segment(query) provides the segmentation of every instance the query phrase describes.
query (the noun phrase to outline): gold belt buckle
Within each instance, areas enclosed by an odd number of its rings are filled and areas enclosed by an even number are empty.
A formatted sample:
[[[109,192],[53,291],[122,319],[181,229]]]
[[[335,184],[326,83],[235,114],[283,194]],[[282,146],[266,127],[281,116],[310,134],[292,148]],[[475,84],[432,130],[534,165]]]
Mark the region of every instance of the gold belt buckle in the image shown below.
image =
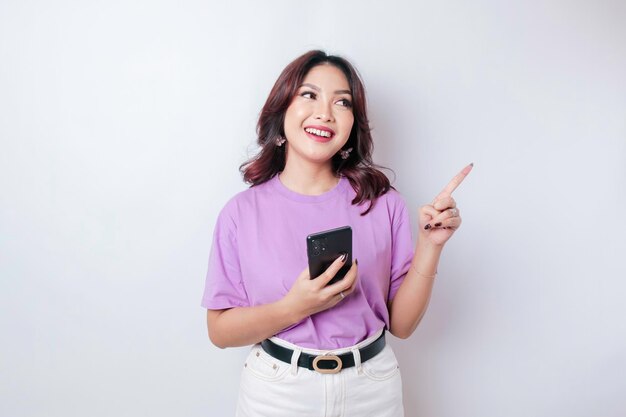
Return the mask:
[[[315,371],[324,374],[334,374],[340,372],[342,368],[342,361],[338,356],[334,355],[320,355],[315,358],[312,365]],[[334,361],[338,364],[335,368],[329,369],[324,369],[319,367],[318,364],[321,361]]]

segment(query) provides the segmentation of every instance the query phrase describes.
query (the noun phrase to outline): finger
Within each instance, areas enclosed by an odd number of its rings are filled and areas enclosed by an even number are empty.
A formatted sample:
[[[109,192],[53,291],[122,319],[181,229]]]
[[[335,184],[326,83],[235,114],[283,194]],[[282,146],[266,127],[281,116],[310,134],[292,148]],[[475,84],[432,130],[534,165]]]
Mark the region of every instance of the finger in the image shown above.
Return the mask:
[[[443,196],[445,197],[441,197],[435,201],[434,200],[433,206],[436,210],[441,211],[445,210],[449,208],[453,208],[456,207],[456,202],[452,196]]]
[[[434,227],[440,227],[444,221],[445,221],[452,218],[457,218],[460,216],[460,212],[458,208],[451,208],[453,209],[448,209],[442,212],[431,220],[429,223]]]
[[[473,163],[471,163],[458,173],[446,186],[437,196],[434,201],[441,197],[449,195],[457,188],[473,168]]]
[[[354,290],[350,290],[354,287],[354,283],[353,286],[349,288],[338,293],[336,296],[338,296],[340,302],[349,296],[353,291]]]
[[[420,208],[420,219],[419,217],[420,224],[420,228],[423,224],[426,231],[431,228],[433,224],[432,222],[434,218],[435,218],[441,214],[441,212],[437,210],[431,205],[425,205]]]
[[[342,280],[339,281],[328,286],[324,289],[328,296],[333,296],[343,291],[345,295],[352,285],[356,282],[358,274],[358,264],[356,260],[354,260],[351,267]]]
[[[319,283],[321,287],[326,286],[343,266],[347,258],[347,254],[338,257],[320,276],[315,278],[315,282]]]
[[[349,287],[344,290],[343,289],[343,294],[347,296],[353,293],[355,289],[359,282],[359,273],[358,266],[356,265],[354,265],[358,267],[354,268],[354,277],[349,277],[351,278],[346,281],[346,284],[352,282],[352,283]]]
[[[430,218],[433,218],[437,216],[441,213],[441,211],[437,210],[431,205],[425,205],[421,207],[420,208],[420,214],[430,216]]]
[[[348,288],[345,292],[344,290],[344,294],[348,295],[353,293],[355,290],[358,284],[358,276],[354,281],[350,288]]]
[[[454,217],[443,221],[439,223],[440,225],[435,227],[435,229],[451,229],[455,230],[459,228],[463,220],[459,217]]]

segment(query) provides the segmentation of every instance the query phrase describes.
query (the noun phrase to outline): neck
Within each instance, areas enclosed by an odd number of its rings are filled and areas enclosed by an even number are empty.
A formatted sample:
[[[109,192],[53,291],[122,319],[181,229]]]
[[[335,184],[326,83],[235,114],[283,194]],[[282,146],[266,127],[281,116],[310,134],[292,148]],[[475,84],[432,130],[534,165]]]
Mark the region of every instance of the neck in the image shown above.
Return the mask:
[[[282,184],[289,189],[300,194],[307,195],[320,195],[334,188],[338,183],[338,177],[333,173],[330,163],[322,165],[314,164],[308,164],[301,161],[296,165],[287,163],[279,178]]]

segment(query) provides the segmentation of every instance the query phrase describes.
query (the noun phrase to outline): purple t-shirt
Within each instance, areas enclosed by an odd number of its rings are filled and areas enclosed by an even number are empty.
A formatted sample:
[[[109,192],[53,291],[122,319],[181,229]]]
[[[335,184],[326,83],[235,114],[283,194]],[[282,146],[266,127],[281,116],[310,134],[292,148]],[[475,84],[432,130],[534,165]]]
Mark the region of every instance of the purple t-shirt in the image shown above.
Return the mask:
[[[271,180],[239,193],[228,202],[218,216],[201,305],[208,309],[224,309],[265,304],[277,301],[286,295],[298,276],[307,266],[306,237],[310,234],[347,225],[351,226],[353,235],[353,259],[358,259],[358,282],[356,290],[332,308],[315,314],[280,332],[275,336],[302,347],[325,350],[352,346],[369,337],[385,326],[389,328],[389,315],[387,302],[393,298],[408,270],[413,254],[409,214],[401,195],[393,189],[378,198],[372,210],[366,216],[361,216],[367,205],[356,206],[350,203],[356,195],[347,178],[342,177],[337,186],[324,194],[313,196],[299,194],[286,188],[275,175]]]

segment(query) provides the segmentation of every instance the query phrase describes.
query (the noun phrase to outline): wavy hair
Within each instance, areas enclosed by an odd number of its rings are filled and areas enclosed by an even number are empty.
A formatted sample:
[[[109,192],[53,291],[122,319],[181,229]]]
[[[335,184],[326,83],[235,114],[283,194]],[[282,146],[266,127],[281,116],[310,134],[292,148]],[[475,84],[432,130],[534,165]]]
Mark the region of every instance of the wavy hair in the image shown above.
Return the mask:
[[[252,158],[241,165],[240,169],[245,181],[253,186],[266,182],[284,169],[286,157],[286,146],[276,146],[276,139],[284,136],[284,121],[286,111],[307,74],[315,66],[329,64],[341,70],[346,77],[352,93],[352,109],[354,116],[354,122],[345,148],[354,148],[346,160],[337,155],[333,156],[331,163],[334,173],[347,177],[357,196],[351,201],[354,206],[369,201],[368,209],[361,215],[368,214],[377,198],[393,188],[389,180],[372,161],[373,143],[369,124],[364,86],[355,68],[344,58],[328,54],[319,50],[312,50],[300,56],[286,66],[275,83],[261,111],[257,125],[259,152]]]

